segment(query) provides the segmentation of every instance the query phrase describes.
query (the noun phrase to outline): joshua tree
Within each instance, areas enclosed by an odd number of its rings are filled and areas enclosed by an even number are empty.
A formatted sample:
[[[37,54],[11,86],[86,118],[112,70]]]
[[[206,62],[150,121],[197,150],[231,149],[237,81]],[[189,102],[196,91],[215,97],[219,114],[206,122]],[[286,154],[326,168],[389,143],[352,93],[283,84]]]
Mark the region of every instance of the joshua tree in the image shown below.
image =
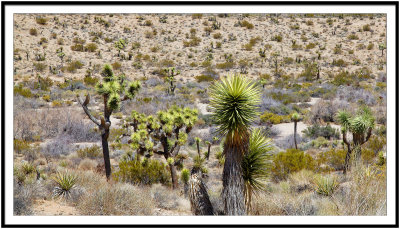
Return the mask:
[[[297,122],[301,120],[301,119],[300,115],[296,112],[292,114],[291,119],[293,120],[294,124],[294,138],[295,148],[298,149],[297,144],[297,137],[296,139],[297,132]]]
[[[364,143],[368,141],[371,136],[373,128],[374,128],[375,120],[369,108],[363,105],[358,111],[356,115],[354,116],[345,111],[341,111],[337,114],[337,118],[342,127],[342,133],[343,141],[347,147],[347,153],[345,158],[345,162],[343,174],[347,174],[345,173],[351,169],[350,161],[353,151],[354,153],[353,158],[354,162],[358,163],[361,158],[361,147]],[[347,138],[347,132],[350,132],[352,135],[352,141],[350,142]]]
[[[245,200],[247,212],[249,212],[251,205],[252,195],[266,190],[266,181],[269,175],[271,165],[272,155],[270,152],[273,148],[271,144],[270,145],[270,140],[266,138],[260,129],[256,129],[251,132],[249,143],[249,151],[244,156],[242,164],[243,173],[243,177],[245,184]]]
[[[132,111],[131,117],[128,121],[129,125],[133,127],[133,133],[131,136],[131,147],[136,150],[138,154],[150,157],[155,153],[164,156],[169,165],[171,175],[172,183],[174,189],[178,187],[178,180],[176,170],[176,166],[181,166],[186,156],[179,154],[180,147],[186,143],[188,135],[192,129],[197,119],[198,110],[187,108],[181,108],[177,106],[172,106],[168,111],[159,111],[156,116],[146,116],[135,111]]]
[[[381,56],[385,55],[384,54],[384,50],[386,49],[386,45],[383,43],[381,44],[379,44],[379,50],[383,51],[382,52],[382,55]]]
[[[250,132],[249,134],[250,124],[258,114],[257,107],[260,103],[261,91],[257,84],[241,75],[233,75],[226,78],[222,78],[220,82],[215,83],[210,89],[210,106],[213,111],[212,117],[215,124],[218,126],[217,131],[220,135],[225,136],[224,143],[224,148],[223,152],[225,156],[225,160],[223,174],[223,187],[222,196],[224,204],[224,210],[226,215],[245,215],[244,188],[243,172],[241,165],[243,159],[243,155],[248,152]]]
[[[195,137],[195,141],[197,146],[198,155],[201,156],[200,147],[200,145],[201,139],[197,137]]]
[[[123,50],[125,48],[127,44],[126,45],[126,40],[122,39],[120,39],[114,43],[114,47],[118,50],[118,57],[120,57],[120,53],[122,49]]]
[[[98,127],[101,132],[103,153],[105,168],[106,176],[109,180],[111,173],[111,168],[109,155],[108,140],[110,129],[111,124],[110,117],[113,111],[118,110],[121,102],[129,99],[133,99],[141,86],[140,81],[127,82],[124,75],[115,76],[112,70],[110,65],[105,65],[102,72],[103,80],[96,85],[96,92],[103,97],[104,113],[99,120],[92,115],[88,107],[90,100],[89,94],[87,94],[84,102],[79,97],[77,94],[77,99],[86,114]]]
[[[213,138],[212,142],[207,141],[205,142],[208,146],[207,154],[206,155],[206,159],[209,160],[210,153],[211,145],[216,143],[218,140],[218,138],[217,137],[213,137]]]
[[[169,96],[169,94],[175,95],[174,94],[174,92],[176,88],[176,85],[174,85],[175,81],[175,76],[179,75],[180,73],[180,71],[175,69],[173,66],[172,68],[168,68],[164,69],[164,71],[166,75],[166,80],[170,85],[167,92]]]
[[[274,74],[276,75],[274,76],[278,76],[279,73],[278,70],[279,65],[278,61],[278,57],[280,56],[279,52],[275,52],[271,54],[271,58],[273,62],[275,70]]]
[[[201,177],[201,171],[197,168],[193,168],[191,172],[191,176],[189,182],[189,197],[191,206],[191,210],[194,215],[213,215],[213,208],[211,202],[210,202],[208,193],[204,184]]]
[[[189,189],[188,183],[189,184],[190,173],[188,169],[185,168],[181,170],[181,181],[183,182],[184,186],[184,193],[186,197],[187,197]]]

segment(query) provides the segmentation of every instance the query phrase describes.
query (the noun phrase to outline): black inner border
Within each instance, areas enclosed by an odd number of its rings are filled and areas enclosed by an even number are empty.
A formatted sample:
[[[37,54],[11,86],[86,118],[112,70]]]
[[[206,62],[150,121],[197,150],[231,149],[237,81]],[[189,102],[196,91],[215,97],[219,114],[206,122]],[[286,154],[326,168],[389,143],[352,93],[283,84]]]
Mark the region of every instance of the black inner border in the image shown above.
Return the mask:
[[[197,228],[205,227],[226,228],[302,228],[335,228],[339,227],[354,228],[399,228],[399,162],[398,155],[395,153],[395,164],[396,168],[395,179],[395,215],[396,217],[395,224],[372,224],[368,225],[362,224],[299,224],[295,225],[281,224],[239,224],[235,225],[223,224],[166,224],[162,225],[152,224],[126,224],[122,225],[112,224],[103,225],[89,224],[37,224],[33,225],[17,224],[6,224],[5,219],[5,124],[5,50],[5,9],[7,5],[36,5],[68,5],[143,5],[236,5],[310,5],[315,5],[319,6],[326,5],[354,5],[395,6],[396,17],[395,26],[396,45],[395,46],[395,59],[396,67],[395,71],[396,77],[396,94],[395,103],[396,114],[395,129],[396,143],[395,150],[399,153],[399,125],[398,121],[399,115],[399,58],[399,1],[308,1],[286,1],[282,2],[278,1],[239,1],[233,2],[211,1],[204,2],[198,1],[185,2],[159,1],[150,2],[140,1],[135,2],[121,1],[98,1],[94,2],[84,1],[77,2],[67,1],[2,1],[1,4],[1,66],[1,152],[1,228],[68,228],[72,227],[89,228],[107,228],[111,227],[122,228]]]

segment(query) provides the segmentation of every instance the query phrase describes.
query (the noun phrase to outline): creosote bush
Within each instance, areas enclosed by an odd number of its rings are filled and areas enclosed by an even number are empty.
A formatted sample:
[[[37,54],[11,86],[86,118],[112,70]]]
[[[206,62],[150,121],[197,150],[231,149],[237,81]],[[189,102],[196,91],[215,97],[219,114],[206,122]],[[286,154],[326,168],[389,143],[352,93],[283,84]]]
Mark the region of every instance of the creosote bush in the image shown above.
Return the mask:
[[[315,160],[309,155],[300,150],[292,149],[287,149],[286,152],[281,152],[275,155],[273,159],[273,164],[271,172],[274,180],[283,180],[287,178],[289,174],[295,172],[299,171],[303,169],[312,170],[312,172],[315,168]]]

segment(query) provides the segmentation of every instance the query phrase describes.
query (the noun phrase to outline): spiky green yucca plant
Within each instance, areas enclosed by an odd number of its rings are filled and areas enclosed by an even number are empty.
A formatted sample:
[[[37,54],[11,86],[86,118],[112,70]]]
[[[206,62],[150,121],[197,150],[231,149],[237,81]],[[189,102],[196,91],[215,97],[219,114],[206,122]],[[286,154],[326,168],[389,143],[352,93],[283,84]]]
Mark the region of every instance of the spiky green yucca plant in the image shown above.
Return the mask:
[[[345,111],[341,111],[337,113],[337,118],[342,127],[342,135],[343,141],[347,147],[347,152],[345,160],[345,164],[343,172],[344,174],[351,168],[350,162],[351,156],[354,151],[354,162],[358,162],[361,158],[361,146],[369,140],[372,134],[373,129],[375,124],[375,119],[372,114],[371,110],[368,107],[364,106],[358,110],[357,114],[353,116],[349,113]],[[347,140],[347,134],[349,131],[352,135],[352,141]]]
[[[314,182],[315,190],[316,192],[321,195],[327,196],[331,196],[338,186],[338,183],[336,177],[331,175],[326,176],[318,175],[314,178],[313,184]]]
[[[123,74],[118,76],[114,75],[113,71],[110,65],[105,65],[101,73],[103,80],[97,84],[95,88],[97,93],[103,97],[104,110],[103,115],[99,120],[92,115],[88,107],[90,100],[89,94],[86,95],[85,101],[81,101],[81,100],[77,94],[78,100],[87,116],[97,125],[101,132],[103,153],[105,168],[106,176],[108,180],[111,175],[111,169],[109,153],[108,140],[110,129],[111,124],[110,117],[113,111],[119,110],[121,101],[133,99],[141,87],[141,85],[139,81],[128,82]]]
[[[74,188],[77,181],[77,176],[73,174],[65,173],[58,172],[54,178],[53,176],[53,181],[55,182],[57,186],[54,188],[53,195],[57,197],[59,196],[67,198],[69,197],[72,189]]]
[[[251,207],[252,195],[267,190],[266,182],[270,172],[272,156],[271,151],[273,147],[270,142],[270,139],[266,138],[261,129],[257,128],[259,129],[255,129],[251,132],[249,144],[249,151],[244,156],[242,163],[243,174],[243,178],[245,183],[245,201],[248,213]]]
[[[210,106],[212,110],[212,117],[214,124],[218,125],[217,131],[220,135],[225,136],[223,153],[225,154],[225,160],[223,174],[223,187],[222,196],[224,203],[225,214],[230,215],[245,215],[244,188],[243,172],[241,165],[244,154],[248,151],[250,134],[249,130],[251,122],[258,116],[257,108],[260,103],[261,91],[258,85],[242,75],[233,75],[222,79],[211,86],[209,94],[210,96]]]

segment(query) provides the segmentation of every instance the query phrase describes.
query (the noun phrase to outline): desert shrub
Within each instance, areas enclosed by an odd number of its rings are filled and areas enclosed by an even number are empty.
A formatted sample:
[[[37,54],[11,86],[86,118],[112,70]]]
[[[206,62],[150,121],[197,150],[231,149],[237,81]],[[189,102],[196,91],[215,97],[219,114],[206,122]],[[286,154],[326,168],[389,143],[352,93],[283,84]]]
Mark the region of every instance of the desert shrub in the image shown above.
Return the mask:
[[[79,202],[77,207],[83,215],[152,215],[155,206],[150,193],[147,189],[136,187],[129,184],[122,184],[118,183],[112,185],[104,181],[93,190],[89,195],[85,195]]]
[[[34,89],[39,89],[45,91],[49,91],[51,87],[53,84],[53,82],[50,77],[42,77],[38,76],[38,80],[34,83]]]
[[[120,62],[117,61],[111,64],[113,69],[114,70],[119,70],[121,67],[122,66]]]
[[[339,130],[336,130],[338,129],[331,127],[328,123],[327,125],[323,127],[317,124],[313,124],[312,126],[306,128],[303,132],[305,136],[311,138],[311,139],[315,139],[319,137],[322,137],[326,139],[331,139],[331,138],[335,139],[339,139],[340,135]]]
[[[76,51],[83,52],[85,49],[83,45],[84,44],[81,44],[77,43],[77,44],[70,46],[70,47],[72,51]]]
[[[374,44],[373,43],[369,43],[367,47],[368,50],[372,50],[374,46]]]
[[[47,67],[47,65],[43,63],[39,62],[35,62],[34,64],[33,62],[33,65],[35,69],[35,71],[39,72],[43,72]]]
[[[350,40],[357,40],[360,38],[355,34],[350,34],[347,38]]]
[[[48,19],[40,16],[36,18],[36,23],[42,25],[46,25],[48,20]]]
[[[27,150],[31,147],[30,144],[30,142],[22,139],[14,139],[13,143],[14,147],[14,152],[18,153],[18,154],[22,153]]]
[[[183,43],[184,47],[194,47],[199,45],[201,41],[201,38],[193,36],[190,40],[186,41],[184,39]]]
[[[220,63],[216,64],[216,68],[219,69],[230,69],[234,67],[235,65],[235,63],[233,62],[223,62],[225,63]]]
[[[214,39],[221,39],[222,37],[221,33],[217,32],[219,33],[214,33],[213,36]]]
[[[32,28],[29,30],[29,34],[33,36],[36,36],[37,34],[37,29],[36,28]]]
[[[170,175],[165,165],[157,160],[153,159],[149,159],[145,158],[142,160],[137,155],[134,160],[124,161],[119,162],[119,170],[113,174],[114,179],[118,181],[124,182],[128,182],[134,184],[139,184],[150,185],[156,183],[169,184],[170,180]]]
[[[310,43],[308,44],[307,44],[305,48],[307,50],[312,49],[317,45],[314,43]]]
[[[370,25],[368,24],[364,25],[363,25],[362,29],[364,30],[362,31],[370,31]]]
[[[29,98],[33,96],[33,95],[30,89],[25,87],[24,88],[22,84],[17,84],[19,85],[14,86],[14,95],[20,95],[24,97]]]
[[[101,155],[101,147],[96,145],[92,145],[94,146],[82,148],[77,150],[77,153],[78,157],[83,158],[92,158],[100,157]]]
[[[302,170],[302,169],[313,170],[315,169],[315,161],[310,155],[306,154],[302,151],[295,149],[287,149],[286,152],[281,152],[275,155],[273,159],[273,165],[271,171],[273,177],[275,181],[286,179],[290,173],[296,172]]]
[[[319,123],[322,121],[327,122],[331,122],[335,121],[335,116],[338,110],[348,109],[349,108],[349,104],[346,99],[343,99],[339,98],[341,99],[329,100],[320,100],[317,102],[311,107],[311,111],[309,117],[311,123]]]
[[[325,165],[337,171],[343,169],[344,167],[345,159],[347,151],[343,149],[334,148],[330,148],[330,149],[324,152],[319,153],[317,156],[317,162],[319,166],[321,166]]]
[[[343,67],[347,66],[347,64],[343,59],[335,60],[334,58],[332,65],[335,66],[339,67]]]
[[[95,86],[99,80],[97,77],[93,77],[86,75],[83,80],[86,85]]]
[[[96,51],[98,47],[96,43],[90,43],[85,46],[85,50],[87,50],[89,52],[94,52]]]
[[[41,39],[40,37],[39,45],[41,45],[45,43],[49,43],[48,42],[47,38],[43,37]]]
[[[311,141],[311,145],[316,148],[325,147],[327,147],[329,144],[330,143],[326,138],[322,137],[319,137]]]
[[[71,140],[66,137],[59,137],[49,141],[46,145],[42,147],[42,155],[48,160],[52,158],[60,158],[61,155],[68,155],[72,150]]]
[[[337,93],[336,94],[338,99],[350,102],[353,102],[370,106],[374,106],[377,102],[377,101],[374,95],[370,92],[362,88],[356,88],[352,86],[342,86],[337,89]]]
[[[379,152],[385,148],[386,144],[386,139],[385,137],[381,137],[373,135],[372,135],[368,142],[367,142],[365,146],[373,151],[375,155],[378,155]]]
[[[81,170],[95,170],[98,165],[98,163],[94,160],[88,158],[84,158],[86,159],[81,160],[78,167]]]
[[[68,64],[66,68],[67,71],[71,73],[75,73],[77,69],[80,69],[84,66],[83,65],[80,61],[76,60],[77,61],[73,61]]]
[[[253,29],[254,27],[255,26],[251,23],[245,20],[244,19],[241,23],[241,27],[246,27],[248,29]]]
[[[207,75],[199,75],[195,77],[198,83],[205,82],[210,82],[214,80],[215,79],[211,76]]]
[[[196,14],[192,14],[192,19],[201,19],[203,15],[204,14],[198,13],[194,13]]]
[[[190,203],[188,199],[183,199],[178,192],[178,190],[171,190],[167,187],[163,186],[159,184],[156,184],[151,187],[151,193],[152,199],[157,207],[162,209],[171,210],[175,210],[184,212],[186,211],[190,211]]]
[[[290,115],[279,115],[269,112],[263,112],[265,113],[260,116],[260,120],[265,123],[278,124],[282,123],[286,123],[290,122]]]
[[[282,36],[280,35],[276,35],[274,36],[273,36],[271,40],[273,41],[282,42]]]
[[[224,166],[225,160],[225,154],[224,156],[223,151],[217,151],[215,154],[215,156],[218,161],[218,163],[220,166]]]

